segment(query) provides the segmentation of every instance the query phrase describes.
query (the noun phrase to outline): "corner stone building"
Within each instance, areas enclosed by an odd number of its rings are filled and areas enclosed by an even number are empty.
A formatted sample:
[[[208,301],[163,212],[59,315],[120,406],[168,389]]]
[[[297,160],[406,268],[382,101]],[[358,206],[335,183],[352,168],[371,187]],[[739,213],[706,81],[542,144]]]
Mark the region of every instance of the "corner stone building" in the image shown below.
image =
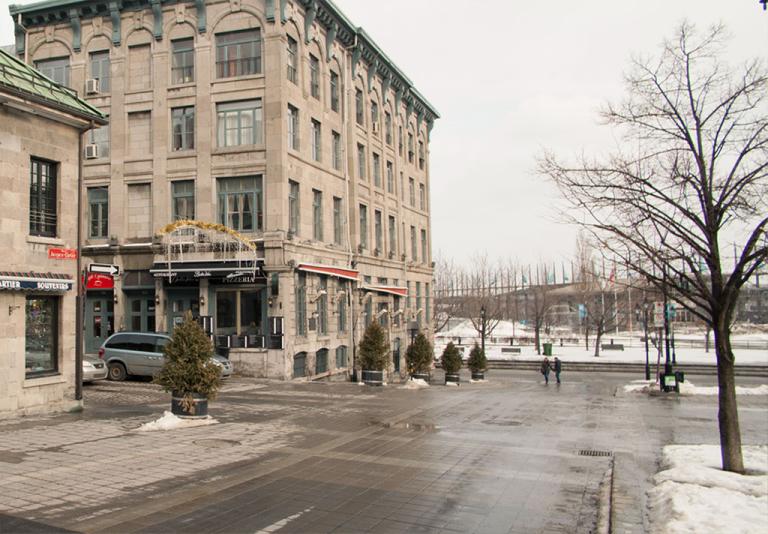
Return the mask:
[[[75,397],[75,319],[78,173],[80,166],[78,146],[82,133],[93,125],[106,123],[101,113],[78,98],[75,93],[50,81],[19,60],[0,50],[0,212],[0,246],[4,252],[0,260],[0,310],[3,320],[0,330],[0,417],[38,412],[72,409],[81,404]]]
[[[379,320],[387,330],[393,351],[392,376],[403,375],[405,346],[417,329],[430,333],[432,286],[428,140],[437,112],[362,29],[354,26],[332,2],[323,0],[147,0],[93,1],[53,0],[9,9],[16,23],[16,53],[49,76],[74,89],[110,117],[110,125],[86,135],[83,201],[87,206],[83,252],[86,261],[120,265],[120,276],[88,276],[85,318],[86,352],[94,352],[112,331],[171,331],[187,310],[200,317],[221,351],[227,351],[239,373],[288,379],[350,372],[355,348],[368,321]]]

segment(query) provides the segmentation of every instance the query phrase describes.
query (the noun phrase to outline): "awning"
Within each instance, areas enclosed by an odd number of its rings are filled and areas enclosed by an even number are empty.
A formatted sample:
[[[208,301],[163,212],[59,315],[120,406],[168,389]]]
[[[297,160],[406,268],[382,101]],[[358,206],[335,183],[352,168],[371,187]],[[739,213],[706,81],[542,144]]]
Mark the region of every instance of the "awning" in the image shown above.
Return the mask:
[[[346,268],[323,265],[304,263],[300,263],[297,268],[303,271],[332,276],[353,281],[357,281],[358,279],[359,272],[355,270]]]
[[[240,283],[262,281],[266,279],[261,267],[263,258],[244,260],[219,260],[164,262],[155,262],[149,272],[160,278],[167,278],[171,281],[208,279],[231,283]]]
[[[401,297],[407,297],[408,291],[406,287],[390,286],[384,286],[366,285],[361,288],[367,291],[372,291],[381,293],[390,294]]]
[[[69,275],[54,273],[14,272],[0,272],[0,290],[37,291],[57,292],[64,291],[68,291],[72,289],[74,281]]]

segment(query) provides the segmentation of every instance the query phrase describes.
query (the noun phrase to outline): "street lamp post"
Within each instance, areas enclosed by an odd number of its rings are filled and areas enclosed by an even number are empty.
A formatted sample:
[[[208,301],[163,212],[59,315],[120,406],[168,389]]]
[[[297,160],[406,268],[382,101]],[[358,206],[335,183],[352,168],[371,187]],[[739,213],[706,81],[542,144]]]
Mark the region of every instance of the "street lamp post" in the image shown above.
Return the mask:
[[[642,307],[642,316],[640,308],[636,309],[636,313],[638,321],[642,317],[644,335],[645,357],[645,379],[650,380],[649,350],[648,329],[648,312],[649,304],[644,296]]]
[[[485,307],[481,306],[480,314],[481,320],[481,349],[484,355],[485,353],[485,343],[486,321],[486,314]]]
[[[663,266],[662,271],[663,281],[662,285],[663,295],[663,311],[664,327],[665,349],[665,365],[664,372],[665,376],[672,374],[672,367],[670,359],[669,318],[666,271],[666,266]]]

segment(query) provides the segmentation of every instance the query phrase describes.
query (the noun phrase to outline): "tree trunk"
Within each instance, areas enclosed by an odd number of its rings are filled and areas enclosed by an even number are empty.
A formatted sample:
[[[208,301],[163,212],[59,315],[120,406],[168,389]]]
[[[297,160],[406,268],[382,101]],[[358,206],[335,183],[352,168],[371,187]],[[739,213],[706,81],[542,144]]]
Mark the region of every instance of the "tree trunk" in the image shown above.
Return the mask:
[[[717,359],[718,381],[719,392],[718,396],[719,404],[718,416],[722,463],[723,470],[740,473],[744,473],[741,439],[735,390],[734,367],[734,358],[731,347],[729,327],[720,319],[713,326]]]
[[[589,349],[589,328],[587,327],[585,327],[585,349],[588,353]]]
[[[541,355],[540,344],[540,332],[541,328],[540,324],[536,323],[535,326],[535,342],[536,350],[538,355]]]
[[[595,347],[594,353],[594,357],[599,357],[600,353],[600,347],[601,339],[603,334],[603,330],[602,328],[598,328],[596,332]]]

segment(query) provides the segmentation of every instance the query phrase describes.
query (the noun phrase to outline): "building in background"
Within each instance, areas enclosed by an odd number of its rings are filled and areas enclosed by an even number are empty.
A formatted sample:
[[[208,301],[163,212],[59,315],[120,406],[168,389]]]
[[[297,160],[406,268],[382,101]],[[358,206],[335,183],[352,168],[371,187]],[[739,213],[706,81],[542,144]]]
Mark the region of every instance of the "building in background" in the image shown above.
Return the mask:
[[[4,252],[0,261],[0,309],[4,318],[0,333],[0,415],[67,409],[77,405],[75,397],[75,322],[77,274],[77,195],[80,164],[79,142],[82,134],[94,125],[105,125],[106,121],[98,110],[77,97],[75,92],[52,81],[0,49],[0,179],[3,189],[0,198],[0,246]]]
[[[120,277],[89,277],[85,317],[86,350],[93,353],[113,330],[171,331],[187,310],[203,317],[219,348],[228,351],[240,372],[257,376],[289,378],[348,372],[364,324],[377,319],[387,328],[393,348],[392,372],[400,372],[409,328],[429,329],[432,297],[429,135],[438,113],[363,30],[353,25],[332,3],[324,0],[141,0],[118,2],[55,0],[10,8],[16,24],[16,54],[52,78],[84,95],[87,102],[110,116],[110,124],[89,132],[85,145],[85,255],[89,261],[120,265]]]

